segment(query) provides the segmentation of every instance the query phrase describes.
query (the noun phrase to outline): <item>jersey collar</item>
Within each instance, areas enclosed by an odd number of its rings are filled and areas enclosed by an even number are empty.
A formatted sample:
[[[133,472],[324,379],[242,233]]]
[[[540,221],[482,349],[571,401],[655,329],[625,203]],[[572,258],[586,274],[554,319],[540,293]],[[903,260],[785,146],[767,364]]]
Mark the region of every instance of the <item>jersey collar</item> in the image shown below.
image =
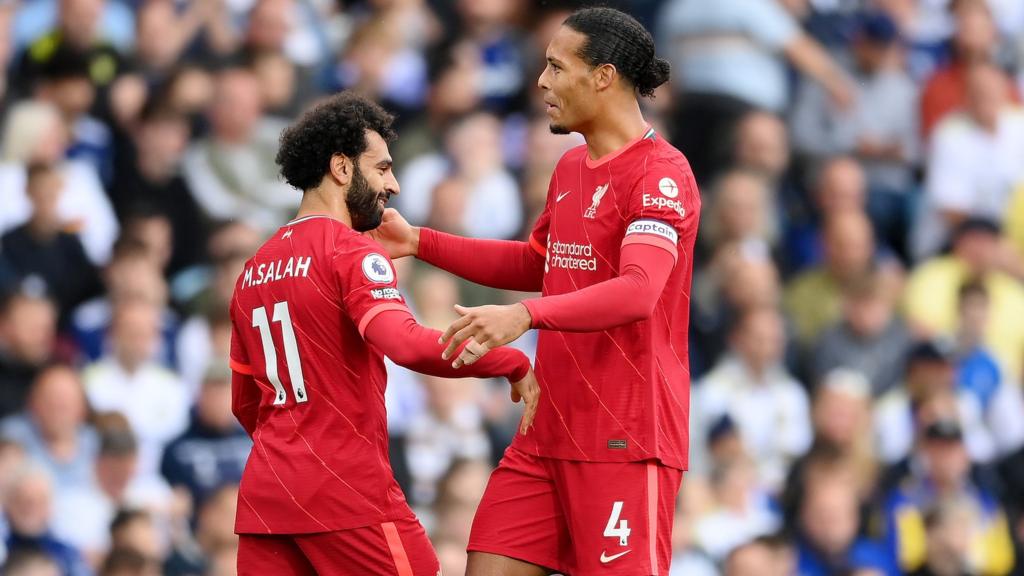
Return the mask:
[[[586,166],[591,169],[599,167],[619,156],[639,142],[649,139],[654,139],[656,135],[655,129],[648,124],[644,133],[640,136],[630,141],[617,150],[606,155],[596,160],[592,160],[587,153],[584,155]]]

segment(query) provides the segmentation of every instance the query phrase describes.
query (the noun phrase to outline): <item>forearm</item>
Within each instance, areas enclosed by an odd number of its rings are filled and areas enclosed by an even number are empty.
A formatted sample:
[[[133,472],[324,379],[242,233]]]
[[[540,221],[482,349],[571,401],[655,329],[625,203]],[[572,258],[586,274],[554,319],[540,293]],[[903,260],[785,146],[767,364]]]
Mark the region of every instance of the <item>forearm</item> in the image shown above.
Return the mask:
[[[452,235],[421,227],[417,258],[474,283],[500,289],[533,292],[541,292],[544,272],[544,257],[527,242],[468,238]]]
[[[843,82],[845,78],[841,70],[825,50],[814,40],[810,36],[802,35],[785,48],[786,54],[795,68],[826,87],[831,87],[838,83]]]
[[[651,315],[663,291],[674,264],[674,257],[669,252],[656,247],[641,245],[632,245],[623,249],[620,273],[618,277],[566,294],[527,300],[523,302],[531,316],[533,328],[575,332],[589,332],[607,329],[646,319]]]
[[[402,310],[390,310],[377,315],[367,326],[364,333],[365,339],[396,363],[411,370],[428,375],[450,378],[477,377],[481,378],[504,377],[515,383],[527,375],[530,367],[529,359],[520,351],[506,347],[495,348],[475,363],[457,369],[452,367],[452,362],[441,357],[444,346],[437,343],[442,333],[419,325],[411,314]]]

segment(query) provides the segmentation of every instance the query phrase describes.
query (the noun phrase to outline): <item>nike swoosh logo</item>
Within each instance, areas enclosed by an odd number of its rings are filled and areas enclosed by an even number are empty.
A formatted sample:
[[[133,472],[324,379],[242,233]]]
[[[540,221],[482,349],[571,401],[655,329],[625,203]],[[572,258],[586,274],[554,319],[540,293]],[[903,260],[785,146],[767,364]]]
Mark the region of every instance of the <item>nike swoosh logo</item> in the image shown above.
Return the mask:
[[[557,195],[556,200],[556,202],[559,202],[565,197],[571,193],[571,191],[567,191]]]
[[[622,556],[631,552],[631,549],[611,556],[606,556],[603,550],[600,559],[600,563],[606,564],[615,560]]]

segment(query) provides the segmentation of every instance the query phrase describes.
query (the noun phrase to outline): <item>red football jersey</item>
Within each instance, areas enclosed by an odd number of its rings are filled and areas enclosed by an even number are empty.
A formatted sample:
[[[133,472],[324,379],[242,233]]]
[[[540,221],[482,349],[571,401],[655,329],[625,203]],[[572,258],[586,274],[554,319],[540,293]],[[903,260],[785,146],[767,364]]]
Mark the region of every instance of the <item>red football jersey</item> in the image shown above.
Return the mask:
[[[340,222],[324,216],[311,216],[293,221],[276,232],[247,263],[236,284],[231,306],[232,327],[231,363],[236,372],[252,374],[259,389],[258,415],[253,436],[254,444],[242,478],[236,522],[237,533],[307,533],[347,529],[395,520],[412,515],[390,467],[384,396],[387,378],[382,354],[364,341],[360,334],[373,317],[386,310],[405,307],[391,262],[382,247]]]
[[[666,465],[685,470],[687,463],[690,383],[687,340],[694,243],[699,220],[700,196],[687,160],[678,150],[651,131],[598,163],[589,159],[585,145],[572,149],[561,158],[552,176],[545,209],[531,234],[530,244],[546,258],[543,296],[565,294],[618,276],[620,246],[654,235],[674,243],[679,257],[650,319],[599,332],[580,333],[540,330],[534,369],[543,391],[533,431],[527,436],[517,436],[513,444],[520,450],[541,456],[575,460],[613,462],[656,458]]]

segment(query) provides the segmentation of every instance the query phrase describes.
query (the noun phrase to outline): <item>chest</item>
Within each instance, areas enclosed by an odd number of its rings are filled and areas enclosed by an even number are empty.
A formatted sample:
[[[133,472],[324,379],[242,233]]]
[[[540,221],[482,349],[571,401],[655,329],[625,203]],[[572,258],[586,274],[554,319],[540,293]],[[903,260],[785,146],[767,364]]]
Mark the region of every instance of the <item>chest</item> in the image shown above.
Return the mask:
[[[630,185],[621,178],[616,178],[606,170],[590,170],[582,169],[564,171],[556,178],[551,207],[551,218],[548,237],[548,270],[584,273],[601,273],[605,275],[617,269],[619,249],[628,223]]]

